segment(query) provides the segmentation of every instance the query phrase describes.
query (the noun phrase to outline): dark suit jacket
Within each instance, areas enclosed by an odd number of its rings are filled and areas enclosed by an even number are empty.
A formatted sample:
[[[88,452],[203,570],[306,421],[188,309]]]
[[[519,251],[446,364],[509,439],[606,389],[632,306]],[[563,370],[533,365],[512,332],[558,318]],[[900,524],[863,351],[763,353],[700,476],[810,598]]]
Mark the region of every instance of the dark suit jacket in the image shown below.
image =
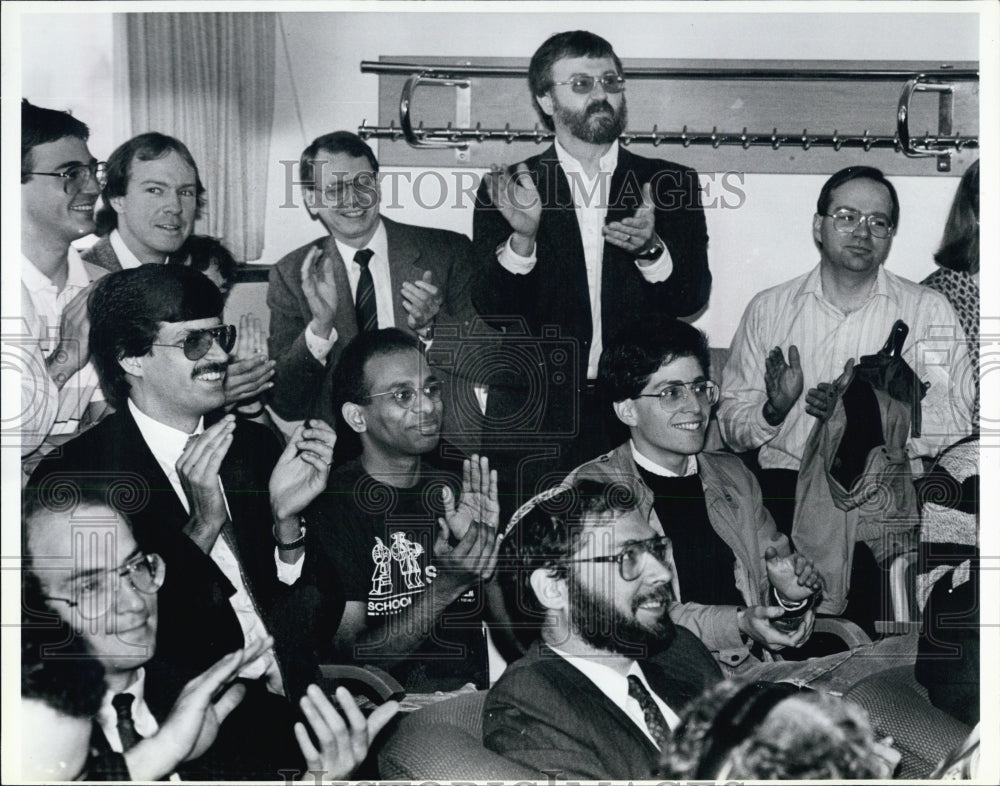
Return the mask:
[[[479,187],[474,215],[473,242],[476,264],[472,300],[478,312],[494,327],[505,332],[509,356],[531,357],[533,363],[508,362],[492,376],[487,418],[504,422],[508,432],[512,413],[532,413],[534,400],[538,405],[538,417],[523,417],[514,425],[520,438],[546,434],[563,437],[573,426],[570,416],[576,405],[575,385],[585,381],[593,330],[583,244],[569,185],[553,146],[525,162],[537,186],[544,210],[536,239],[536,266],[523,276],[508,272],[497,260],[497,248],[509,238],[512,228],[490,201],[485,183]],[[656,230],[672,256],[673,272],[665,282],[653,284],[644,280],[631,254],[607,242],[604,246],[601,298],[602,336],[604,347],[620,328],[641,314],[653,312],[678,316],[692,315],[707,303],[711,282],[707,259],[708,238],[696,171],[671,162],[640,157],[622,147],[608,190],[608,223],[632,216],[641,203],[643,183],[653,184]],[[523,330],[510,317],[522,318]]]
[[[335,425],[335,415],[330,401],[332,386],[331,373],[343,348],[358,332],[353,299],[344,263],[333,238],[329,235],[299,248],[282,258],[271,270],[266,303],[270,310],[269,353],[277,362],[275,386],[271,392],[271,404],[281,417],[294,420],[316,415]],[[407,324],[407,312],[403,309],[400,289],[403,282],[419,280],[426,269],[432,271],[433,281],[442,291],[444,301],[434,324],[434,340],[429,358],[440,372],[462,378],[468,375],[455,368],[448,347],[456,347],[461,339],[478,329],[470,296],[472,262],[470,241],[463,234],[402,224],[382,217],[387,236],[395,327],[412,333]],[[338,338],[324,364],[317,361],[306,347],[304,331],[313,317],[301,286],[301,265],[312,247],[321,247],[332,260],[338,301],[335,322]],[[467,400],[464,396],[449,395],[449,385],[446,380],[446,418],[449,412],[449,399]]]
[[[485,747],[538,771],[560,779],[611,780],[651,779],[661,754],[640,728],[579,670],[543,644],[537,643],[527,655],[509,666],[487,696],[483,713],[483,738]],[[721,676],[709,652],[692,644],[693,634],[679,627],[677,640],[661,657],[640,664],[651,688],[679,715],[684,706]]]
[[[92,246],[81,254],[83,260],[112,272],[121,271],[122,267],[110,243],[109,236],[105,236]]]
[[[218,566],[181,531],[190,518],[147,445],[126,406],[70,442],[39,465],[28,483],[55,500],[78,484],[94,486],[130,518],[137,542],[144,551],[160,553],[167,565],[165,582],[158,595],[159,615],[156,658],[174,665],[187,679],[202,671],[226,654],[244,645],[242,631],[229,600],[235,590]],[[233,519],[238,556],[247,587],[269,631],[273,634],[287,694],[294,701],[315,676],[317,645],[323,636],[329,641],[338,624],[344,605],[335,577],[315,571],[316,556],[307,553],[302,578],[291,587],[280,582],[276,573],[268,481],[281,449],[268,429],[240,421],[220,472]]]

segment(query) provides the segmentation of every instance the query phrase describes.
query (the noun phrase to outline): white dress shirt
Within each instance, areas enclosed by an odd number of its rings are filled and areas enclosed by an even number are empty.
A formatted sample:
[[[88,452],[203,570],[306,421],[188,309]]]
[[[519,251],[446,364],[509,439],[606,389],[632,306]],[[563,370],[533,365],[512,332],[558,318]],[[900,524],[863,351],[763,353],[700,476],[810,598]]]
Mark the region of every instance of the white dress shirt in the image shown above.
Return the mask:
[[[636,676],[643,684],[658,707],[670,729],[675,730],[680,724],[680,718],[656,693],[650,686],[637,662],[633,661],[626,676],[597,660],[570,655],[550,645],[551,649],[562,657],[592,682],[614,704],[618,707],[637,725],[655,746],[659,747],[647,727],[643,711],[638,702],[629,695],[628,676]]]
[[[31,368],[22,369],[22,411],[25,415],[23,425],[22,456],[40,446],[46,436],[70,435],[76,432],[89,403],[105,401],[96,371],[89,361],[58,389],[53,381],[40,378],[48,373],[43,363],[37,370],[34,366],[41,360],[49,357],[59,344],[61,317],[66,305],[93,281],[78,251],[70,246],[67,253],[68,269],[66,282],[61,291],[26,257],[21,258],[22,290],[22,316],[29,335],[24,338],[32,340],[42,357],[32,351]]]
[[[190,513],[190,506],[176,469],[176,465],[189,439],[204,431],[202,419],[192,434],[188,434],[154,420],[141,411],[130,398],[128,407],[144,440],[166,476],[186,511]],[[210,556],[234,586],[235,592],[229,599],[239,621],[247,645],[268,635],[265,625],[246,586],[238,559],[221,533],[210,550]],[[262,657],[242,669],[239,676],[254,679],[267,675],[269,690],[280,695],[284,693],[280,671],[272,647]],[[293,566],[280,561],[276,548],[275,556],[278,578],[286,584],[293,584],[301,573],[304,557],[299,559]]]
[[[581,163],[570,155],[560,143],[555,141],[555,151],[569,184],[584,251],[592,322],[592,340],[588,362],[587,379],[596,379],[599,359],[603,348],[601,303],[602,267],[605,242],[603,232],[610,199],[610,183],[618,162],[619,144],[615,141],[599,162],[599,171],[593,179],[587,175]],[[516,254],[509,240],[498,253],[498,261],[508,271],[517,274],[526,274],[532,271],[537,261],[534,251],[527,257]],[[644,278],[651,283],[659,283],[666,280],[672,272],[672,261],[665,247],[658,260],[644,266],[636,264]]]
[[[109,241],[111,246],[117,257],[122,269],[131,269],[140,267],[143,263],[127,246],[118,229],[114,229],[109,235]]]
[[[369,264],[375,290],[378,324],[379,329],[395,327],[393,308],[393,294],[389,268],[387,237],[384,224],[380,219],[374,234],[364,247],[374,252]],[[337,249],[342,259],[351,289],[351,301],[356,304],[356,293],[361,274],[361,267],[353,258],[360,249],[354,248],[334,238]],[[312,355],[323,363],[339,337],[335,327],[326,338],[316,336],[308,325],[305,332],[306,345]]]
[[[684,473],[681,475],[667,468],[662,466],[643,455],[636,446],[633,440],[630,439],[629,443],[633,459],[637,465],[655,475],[666,477],[688,477],[697,474],[698,470],[696,456],[692,455],[688,455]]]
[[[731,353],[723,374],[722,393],[717,415],[725,443],[735,451],[745,451],[760,446],[760,467],[799,470],[807,439],[816,419],[806,412],[805,393],[822,382],[833,382],[842,374],[846,361],[877,353],[885,342],[896,319],[903,319],[910,329],[902,357],[929,387],[921,404],[922,426],[920,438],[909,437],[906,448],[911,459],[936,456],[942,449],[972,432],[971,410],[974,393],[970,381],[959,372],[970,367],[964,332],[949,302],[942,294],[879,268],[872,290],[861,307],[847,314],[829,301],[823,293],[820,265],[810,272],[758,294],[748,305],[732,343]],[[773,427],[763,418],[762,408],[767,399],[764,381],[765,360],[773,347],[781,346],[786,358],[793,343],[799,350],[804,379],[803,391],[782,423]],[[923,472],[919,461],[914,462],[914,472]]]
[[[135,678],[132,684],[122,691],[107,690],[96,718],[112,750],[119,753],[123,753],[123,748],[117,727],[117,713],[112,704],[114,697],[120,693],[128,693],[134,697],[131,712],[136,731],[144,738],[151,737],[159,731],[159,725],[144,699],[145,670],[141,667],[134,672]]]

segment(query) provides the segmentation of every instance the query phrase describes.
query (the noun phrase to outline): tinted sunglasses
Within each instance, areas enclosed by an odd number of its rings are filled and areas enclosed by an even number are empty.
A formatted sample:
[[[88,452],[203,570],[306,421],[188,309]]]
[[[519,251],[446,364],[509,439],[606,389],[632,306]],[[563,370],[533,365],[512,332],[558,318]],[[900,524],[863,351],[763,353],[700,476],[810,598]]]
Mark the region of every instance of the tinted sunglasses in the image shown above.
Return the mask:
[[[200,360],[210,351],[213,340],[228,354],[235,345],[237,332],[236,325],[221,325],[215,327],[197,330],[193,330],[186,335],[182,343],[168,344],[153,343],[152,346],[182,348],[186,358],[193,361]]]

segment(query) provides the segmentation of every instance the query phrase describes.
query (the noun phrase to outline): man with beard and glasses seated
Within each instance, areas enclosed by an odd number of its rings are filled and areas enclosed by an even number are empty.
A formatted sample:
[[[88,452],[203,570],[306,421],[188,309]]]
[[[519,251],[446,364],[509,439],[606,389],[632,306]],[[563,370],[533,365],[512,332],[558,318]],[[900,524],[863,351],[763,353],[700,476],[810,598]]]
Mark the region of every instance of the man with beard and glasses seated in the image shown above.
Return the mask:
[[[676,628],[667,613],[673,599],[670,540],[655,532],[622,487],[583,479],[572,487],[558,487],[535,498],[515,515],[501,545],[506,602],[532,611],[541,618],[541,640],[521,659],[509,667],[487,696],[483,718],[484,746],[552,777],[589,779],[651,778],[662,748],[686,703],[719,679],[719,669],[710,653],[687,629]]]

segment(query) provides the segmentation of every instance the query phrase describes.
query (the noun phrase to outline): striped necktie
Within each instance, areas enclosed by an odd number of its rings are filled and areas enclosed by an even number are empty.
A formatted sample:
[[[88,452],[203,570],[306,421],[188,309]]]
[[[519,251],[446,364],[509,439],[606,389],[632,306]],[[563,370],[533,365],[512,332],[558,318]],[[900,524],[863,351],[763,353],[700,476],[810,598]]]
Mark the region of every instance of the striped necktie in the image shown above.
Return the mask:
[[[371,249],[360,249],[355,253],[354,260],[361,268],[361,272],[357,287],[355,308],[359,332],[365,332],[378,329],[377,309],[374,284],[369,265],[374,253]]]

